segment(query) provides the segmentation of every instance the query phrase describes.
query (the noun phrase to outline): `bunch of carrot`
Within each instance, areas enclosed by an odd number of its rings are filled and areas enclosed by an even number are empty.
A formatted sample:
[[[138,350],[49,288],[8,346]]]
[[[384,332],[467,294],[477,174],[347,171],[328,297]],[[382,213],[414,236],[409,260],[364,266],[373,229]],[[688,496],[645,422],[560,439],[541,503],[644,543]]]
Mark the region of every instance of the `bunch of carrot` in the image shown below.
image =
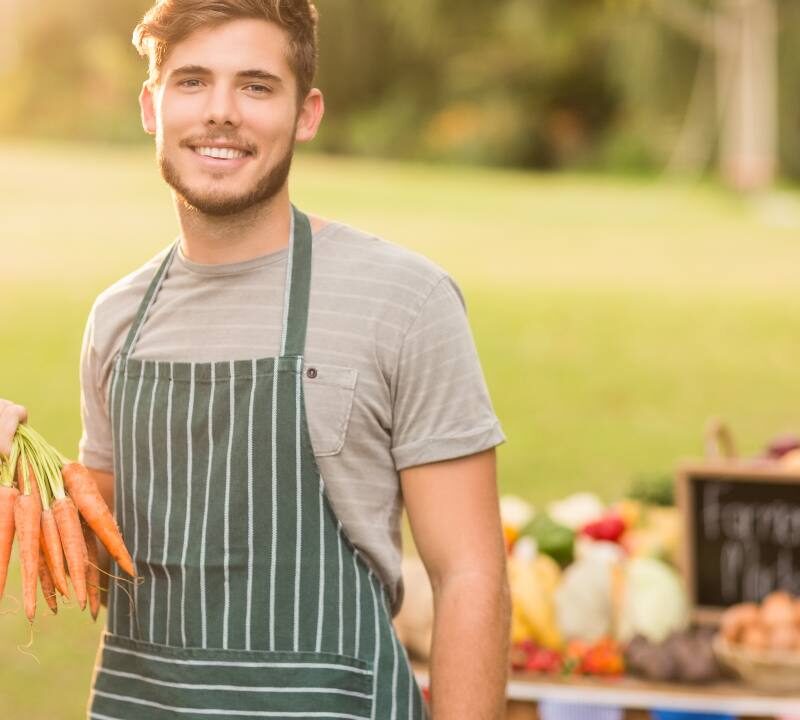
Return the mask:
[[[0,456],[0,599],[2,599],[13,541],[16,532],[22,572],[23,604],[28,621],[33,621],[36,610],[37,576],[48,605],[54,613],[58,610],[56,592],[69,598],[68,576],[78,605],[83,611],[88,600],[92,617],[96,619],[100,605],[100,572],[97,562],[96,537],[100,540],[121,568],[131,576],[135,576],[134,566],[115,521],[89,472],[83,465],[69,461],[50,445],[31,427],[23,424],[18,427],[9,457]]]

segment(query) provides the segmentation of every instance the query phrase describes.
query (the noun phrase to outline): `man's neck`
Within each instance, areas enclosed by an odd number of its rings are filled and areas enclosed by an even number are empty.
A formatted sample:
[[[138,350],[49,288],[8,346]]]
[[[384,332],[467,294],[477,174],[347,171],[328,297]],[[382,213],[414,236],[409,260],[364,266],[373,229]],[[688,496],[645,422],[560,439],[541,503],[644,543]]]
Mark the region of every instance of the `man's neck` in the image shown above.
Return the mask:
[[[291,207],[287,191],[283,191],[265,203],[238,214],[224,217],[213,217],[188,208],[176,199],[176,206],[181,233],[181,250],[187,259],[200,264],[220,264],[241,262],[278,251],[288,246],[291,221]]]

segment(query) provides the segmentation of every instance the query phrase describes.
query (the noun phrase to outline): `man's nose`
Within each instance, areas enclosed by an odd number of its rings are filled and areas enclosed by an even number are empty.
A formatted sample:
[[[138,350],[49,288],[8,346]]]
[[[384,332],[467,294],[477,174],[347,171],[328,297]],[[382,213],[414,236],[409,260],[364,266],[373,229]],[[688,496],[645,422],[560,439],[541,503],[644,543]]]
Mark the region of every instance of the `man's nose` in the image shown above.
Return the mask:
[[[227,125],[238,126],[241,121],[235,94],[235,90],[219,85],[212,89],[208,96],[208,100],[205,111],[205,123],[211,125]]]

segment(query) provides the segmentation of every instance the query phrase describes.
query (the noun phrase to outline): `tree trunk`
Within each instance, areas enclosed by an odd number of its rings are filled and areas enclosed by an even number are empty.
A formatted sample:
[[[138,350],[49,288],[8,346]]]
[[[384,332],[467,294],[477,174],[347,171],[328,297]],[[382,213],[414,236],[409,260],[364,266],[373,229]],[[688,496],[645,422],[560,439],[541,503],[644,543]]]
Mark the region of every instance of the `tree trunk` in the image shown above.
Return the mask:
[[[0,0],[0,75],[8,71],[17,63],[19,56],[19,43],[15,34],[18,30],[18,22],[21,14],[20,10],[21,6],[9,0]]]
[[[777,170],[777,124],[778,120],[777,55],[777,12],[775,0],[718,0],[716,11],[704,11],[686,0],[650,0],[650,5],[660,18],[676,30],[711,50],[715,55],[716,70],[717,124],[719,131],[719,168],[725,183],[740,191],[756,191],[769,187],[774,181]]]
[[[719,42],[718,47],[718,80],[717,85],[721,127],[720,150],[720,170],[727,183],[738,190],[753,191],[767,188],[775,179],[777,160],[777,53],[776,40],[777,24],[775,0],[723,0],[717,22]]]

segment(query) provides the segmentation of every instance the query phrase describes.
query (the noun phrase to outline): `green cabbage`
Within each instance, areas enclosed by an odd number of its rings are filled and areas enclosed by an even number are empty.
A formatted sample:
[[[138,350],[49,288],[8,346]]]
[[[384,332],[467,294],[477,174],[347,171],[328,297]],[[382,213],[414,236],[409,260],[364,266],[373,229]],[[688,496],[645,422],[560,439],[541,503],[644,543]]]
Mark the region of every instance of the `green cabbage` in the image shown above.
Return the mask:
[[[689,617],[688,599],[679,576],[669,565],[655,558],[640,557],[629,560],[624,567],[622,601],[619,610],[617,625],[617,636],[620,641],[627,642],[637,635],[641,635],[655,643],[661,642],[674,631],[682,630],[688,625]]]

